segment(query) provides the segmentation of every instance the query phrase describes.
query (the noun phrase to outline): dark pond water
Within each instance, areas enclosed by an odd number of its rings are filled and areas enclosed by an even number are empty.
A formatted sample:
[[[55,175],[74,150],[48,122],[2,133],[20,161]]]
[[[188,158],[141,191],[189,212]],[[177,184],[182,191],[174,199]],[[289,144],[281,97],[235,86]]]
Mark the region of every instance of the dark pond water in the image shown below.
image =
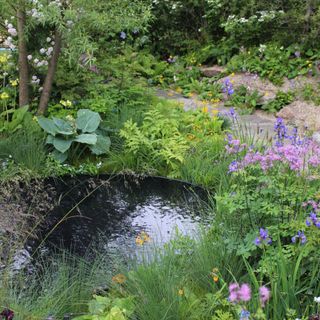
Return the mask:
[[[85,177],[75,178],[68,178],[63,181],[47,182],[55,187],[60,200],[59,204],[48,217],[48,225],[41,232],[40,237],[41,241],[31,244],[31,250],[38,248],[37,252],[48,256],[61,247],[79,255],[88,255],[98,252],[103,254],[112,252],[131,256],[142,250],[163,244],[173,238],[178,229],[180,233],[192,236],[205,219],[202,214],[203,203],[206,202],[206,193],[201,189],[185,183],[159,178],[138,178],[118,176],[114,177],[92,178]],[[152,240],[142,247],[136,244],[136,238],[145,231]]]

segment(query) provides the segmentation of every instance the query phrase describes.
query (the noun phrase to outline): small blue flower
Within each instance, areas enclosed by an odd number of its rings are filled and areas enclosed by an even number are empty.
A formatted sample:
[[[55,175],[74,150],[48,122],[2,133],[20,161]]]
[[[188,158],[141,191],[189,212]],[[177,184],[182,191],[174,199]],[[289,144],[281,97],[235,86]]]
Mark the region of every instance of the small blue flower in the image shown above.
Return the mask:
[[[125,32],[123,30],[120,34],[120,38],[123,40],[125,40],[127,36]]]
[[[240,313],[240,318],[238,319],[243,320],[248,320],[250,316],[250,312],[246,310],[242,309]]]

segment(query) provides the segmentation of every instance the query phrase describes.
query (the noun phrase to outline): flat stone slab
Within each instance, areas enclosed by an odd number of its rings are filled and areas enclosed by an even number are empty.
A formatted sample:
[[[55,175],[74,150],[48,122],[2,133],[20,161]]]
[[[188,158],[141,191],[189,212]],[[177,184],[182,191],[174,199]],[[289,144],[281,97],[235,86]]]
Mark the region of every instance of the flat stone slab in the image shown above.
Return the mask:
[[[200,70],[203,76],[208,77],[208,78],[213,77],[222,73],[225,73],[226,71],[226,69],[224,67],[216,65],[215,65],[211,67],[204,66],[200,68]]]
[[[290,125],[298,128],[302,130],[320,131],[320,107],[315,105],[311,102],[306,102],[297,100],[290,104],[285,107],[277,113],[277,116],[282,118]]]

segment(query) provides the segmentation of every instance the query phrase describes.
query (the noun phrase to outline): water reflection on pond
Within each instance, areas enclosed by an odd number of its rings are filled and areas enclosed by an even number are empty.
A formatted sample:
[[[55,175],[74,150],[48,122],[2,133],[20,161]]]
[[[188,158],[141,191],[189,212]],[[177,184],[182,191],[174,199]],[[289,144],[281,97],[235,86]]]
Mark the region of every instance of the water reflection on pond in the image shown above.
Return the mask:
[[[88,254],[88,251],[103,253],[113,252],[131,256],[140,250],[136,243],[137,236],[142,232],[146,232],[150,237],[151,241],[147,246],[160,245],[170,240],[178,229],[180,233],[193,236],[203,218],[201,214],[201,208],[206,198],[206,194],[202,189],[193,187],[185,183],[159,178],[149,178],[140,179],[129,177],[117,176],[110,179],[106,178],[100,179],[81,177],[83,178],[68,178],[61,182],[55,182],[55,187],[61,196],[60,203],[49,216],[49,225],[42,233],[41,238],[44,239],[53,226],[69,212],[65,220],[58,225],[41,246],[41,253],[48,256],[57,248],[64,248],[72,251],[80,255]]]

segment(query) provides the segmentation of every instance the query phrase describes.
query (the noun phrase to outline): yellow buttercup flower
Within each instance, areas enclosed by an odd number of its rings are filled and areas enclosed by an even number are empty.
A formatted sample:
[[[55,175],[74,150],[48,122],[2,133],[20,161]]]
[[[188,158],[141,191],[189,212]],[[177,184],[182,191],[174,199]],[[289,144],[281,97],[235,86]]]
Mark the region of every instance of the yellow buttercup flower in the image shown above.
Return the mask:
[[[4,92],[0,95],[1,100],[5,100],[10,98],[8,97],[10,97],[8,93]]]
[[[311,62],[310,64],[309,62],[308,67],[311,68],[312,66]]]
[[[233,77],[235,76],[235,73],[233,71],[230,76]]]
[[[184,294],[184,290],[183,289],[179,289],[178,291],[178,295],[181,296],[185,295]]]
[[[16,87],[18,84],[18,79],[14,80],[10,80],[10,82],[11,86]]]
[[[216,284],[219,280],[219,277],[217,276],[213,276],[213,280]]]

